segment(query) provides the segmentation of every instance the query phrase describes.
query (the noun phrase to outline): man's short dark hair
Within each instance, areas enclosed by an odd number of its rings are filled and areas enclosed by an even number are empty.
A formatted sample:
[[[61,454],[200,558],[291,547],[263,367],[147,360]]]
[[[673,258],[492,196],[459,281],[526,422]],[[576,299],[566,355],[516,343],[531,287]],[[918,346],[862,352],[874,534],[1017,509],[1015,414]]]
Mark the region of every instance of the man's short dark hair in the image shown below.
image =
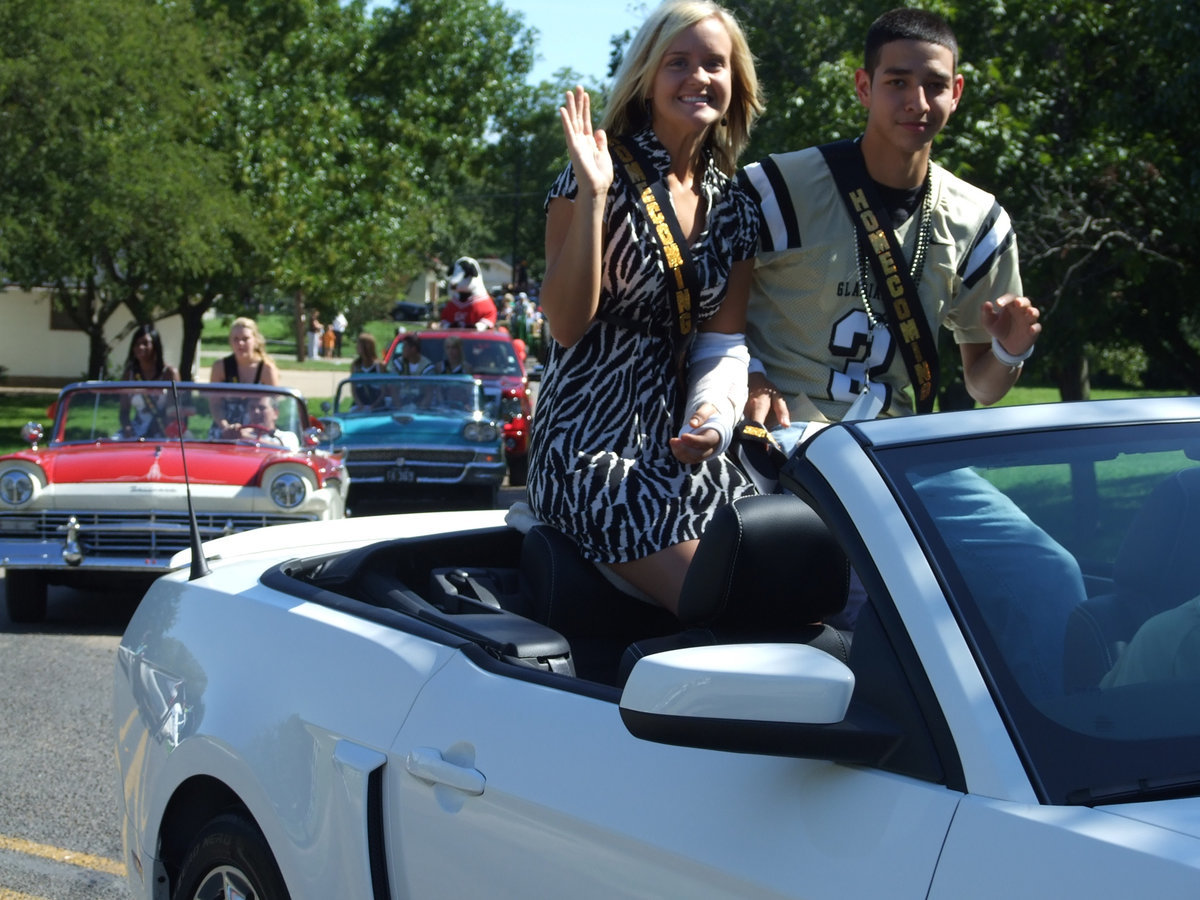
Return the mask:
[[[881,49],[885,44],[900,40],[913,40],[936,44],[951,50],[956,70],[958,62],[958,45],[956,37],[948,22],[940,16],[929,11],[911,8],[898,8],[882,14],[868,29],[864,54],[864,69],[872,78],[879,61]]]
[[[402,341],[407,345],[413,346],[419,350],[421,345],[419,336],[415,334],[406,334]]]

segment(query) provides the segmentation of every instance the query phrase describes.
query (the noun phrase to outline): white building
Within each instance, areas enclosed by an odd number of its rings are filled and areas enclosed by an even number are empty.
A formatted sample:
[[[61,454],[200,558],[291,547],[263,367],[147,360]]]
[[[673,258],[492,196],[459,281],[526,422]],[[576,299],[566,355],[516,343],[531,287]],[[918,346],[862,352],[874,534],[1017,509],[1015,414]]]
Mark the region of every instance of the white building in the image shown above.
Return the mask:
[[[88,337],[61,314],[54,312],[50,292],[40,289],[29,292],[10,286],[0,290],[0,319],[5,325],[0,331],[0,366],[4,367],[3,375],[8,383],[69,382],[86,377],[89,349]],[[105,325],[106,339],[113,345],[110,354],[110,367],[123,364],[128,352],[128,338],[120,342],[120,336],[132,332],[133,319],[125,307],[120,307]],[[183,330],[182,319],[176,314],[155,322],[163,342],[166,362],[178,366]],[[189,373],[181,373],[186,380]]]

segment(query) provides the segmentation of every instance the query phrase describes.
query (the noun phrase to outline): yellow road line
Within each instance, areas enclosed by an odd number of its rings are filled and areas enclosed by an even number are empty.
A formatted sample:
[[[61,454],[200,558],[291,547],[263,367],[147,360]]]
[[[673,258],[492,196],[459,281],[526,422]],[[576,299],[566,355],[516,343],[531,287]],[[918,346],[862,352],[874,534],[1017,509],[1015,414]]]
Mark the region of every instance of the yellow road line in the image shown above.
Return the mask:
[[[18,892],[3,888],[0,888],[0,900],[45,900],[43,898]]]
[[[125,866],[116,861],[102,857],[77,852],[7,836],[0,834],[0,850],[6,850],[47,859],[121,877],[125,875]],[[0,900],[11,899],[0,892]],[[19,900],[23,895],[13,895],[12,900]]]

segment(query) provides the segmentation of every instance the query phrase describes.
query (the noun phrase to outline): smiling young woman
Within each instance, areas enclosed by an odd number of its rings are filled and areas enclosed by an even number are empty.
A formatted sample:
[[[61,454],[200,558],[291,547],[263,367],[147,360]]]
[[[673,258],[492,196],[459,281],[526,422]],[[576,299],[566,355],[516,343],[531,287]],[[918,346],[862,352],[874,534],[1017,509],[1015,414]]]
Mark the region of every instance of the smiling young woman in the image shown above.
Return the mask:
[[[730,12],[711,2],[670,0],[653,11],[632,42],[614,82],[601,129],[593,129],[590,98],[580,87],[567,94],[560,115],[571,163],[552,187],[547,201],[546,272],[540,299],[554,340],[542,382],[530,460],[529,496],[536,516],[575,538],[584,556],[673,611],[699,536],[718,505],[753,490],[722,453],[744,401],[747,357],[742,336],[751,267],[758,236],[757,214],[731,177],[753,121],[763,109],[752,59],[741,29]],[[678,375],[690,347],[686,378]]]

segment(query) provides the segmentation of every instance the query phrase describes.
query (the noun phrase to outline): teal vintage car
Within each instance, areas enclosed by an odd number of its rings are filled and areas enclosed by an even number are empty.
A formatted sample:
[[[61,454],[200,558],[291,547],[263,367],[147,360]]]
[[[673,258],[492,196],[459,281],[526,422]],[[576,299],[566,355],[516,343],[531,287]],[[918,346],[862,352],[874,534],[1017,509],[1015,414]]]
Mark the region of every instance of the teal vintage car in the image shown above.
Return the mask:
[[[357,374],[339,383],[333,405],[326,404],[322,440],[330,450],[341,454],[352,484],[349,502],[352,511],[356,504],[383,501],[400,505],[417,502],[428,505],[482,508],[494,508],[506,468],[501,429],[492,414],[480,380],[469,375],[409,376],[390,374]]]

